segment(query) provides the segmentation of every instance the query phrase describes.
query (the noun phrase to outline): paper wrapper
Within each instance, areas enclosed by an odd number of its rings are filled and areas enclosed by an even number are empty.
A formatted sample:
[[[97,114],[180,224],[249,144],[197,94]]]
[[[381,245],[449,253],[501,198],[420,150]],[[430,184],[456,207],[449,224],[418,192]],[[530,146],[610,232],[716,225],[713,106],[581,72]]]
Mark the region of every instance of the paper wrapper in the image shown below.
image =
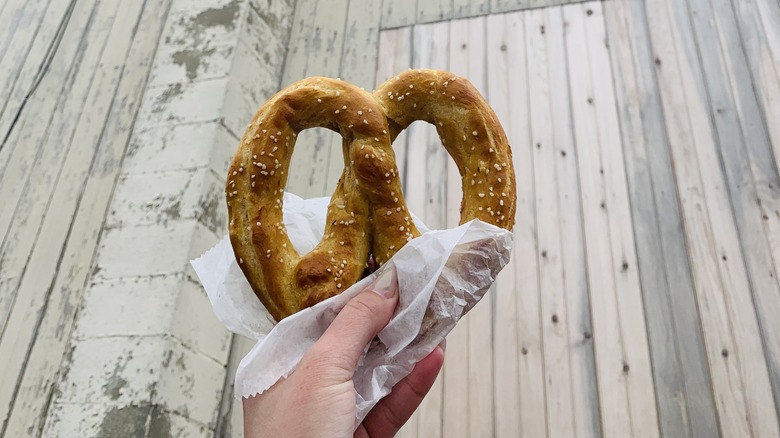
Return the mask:
[[[475,220],[450,230],[432,231],[412,215],[423,236],[409,242],[375,273],[357,283],[339,295],[288,317],[277,324],[256,297],[238,265],[227,237],[192,263],[209,297],[217,317],[230,331],[257,340],[256,346],[240,361],[235,380],[235,396],[247,397],[262,393],[294,370],[304,354],[320,337],[347,302],[359,293],[386,269],[396,270],[399,287],[399,303],[393,318],[368,347],[353,377],[356,395],[357,426],[374,405],[398,382],[409,374],[416,363],[428,355],[454,327],[458,320],[484,296],[499,272],[509,261],[512,242],[512,232]],[[300,254],[305,254],[315,247],[323,235],[328,198],[305,200],[286,192],[284,199],[284,222],[293,245]]]

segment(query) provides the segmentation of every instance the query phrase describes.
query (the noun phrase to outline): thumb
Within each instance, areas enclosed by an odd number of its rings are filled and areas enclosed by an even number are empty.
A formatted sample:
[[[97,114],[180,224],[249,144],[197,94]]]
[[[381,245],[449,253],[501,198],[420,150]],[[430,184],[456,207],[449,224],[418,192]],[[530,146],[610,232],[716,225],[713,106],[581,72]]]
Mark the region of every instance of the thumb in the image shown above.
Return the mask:
[[[398,299],[398,288],[396,275],[394,269],[386,269],[361,293],[347,303],[322,336],[311,348],[306,354],[303,360],[315,360],[320,366],[333,367],[344,371],[346,380],[351,379],[358,361],[363,354],[367,345],[389,322],[394,312]]]

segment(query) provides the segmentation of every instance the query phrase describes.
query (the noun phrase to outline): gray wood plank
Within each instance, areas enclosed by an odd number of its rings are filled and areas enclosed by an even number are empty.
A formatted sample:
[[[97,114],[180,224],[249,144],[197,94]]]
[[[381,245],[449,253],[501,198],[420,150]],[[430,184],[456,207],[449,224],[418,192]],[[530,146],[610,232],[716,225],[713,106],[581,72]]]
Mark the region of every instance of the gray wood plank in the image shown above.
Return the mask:
[[[428,0],[426,1],[419,1],[417,4],[416,18],[415,23],[419,24],[424,23],[453,19],[453,4],[452,0]]]
[[[452,0],[452,10],[453,8],[452,17],[455,18],[459,18],[470,17],[489,14],[491,12],[490,8],[491,4],[490,0]]]
[[[102,4],[98,6],[84,36],[95,43],[83,45],[81,35],[69,41],[70,45],[81,46],[82,62],[77,64],[79,69],[73,72],[76,79],[68,93],[63,95],[66,100],[61,108],[63,116],[59,123],[52,123],[53,132],[42,145],[40,158],[32,164],[31,176],[25,187],[8,236],[0,252],[1,263],[17,276],[9,291],[2,291],[2,297],[13,296],[13,311],[4,320],[0,342],[0,353],[4,358],[1,366],[3,375],[7,376],[0,385],[0,404],[4,411],[4,424],[8,425],[9,408],[16,392],[16,385],[23,373],[29,349],[35,338],[41,310],[45,308],[48,289],[58,262],[58,245],[42,238],[40,245],[36,247],[43,220],[47,217],[65,231],[66,235],[70,225],[55,208],[49,216],[47,209],[48,203],[41,200],[51,199],[52,191],[61,174],[66,184],[60,186],[73,190],[73,186],[66,183],[71,175],[69,169],[61,170],[66,154],[70,154],[70,139],[85,140],[83,147],[94,149],[95,142],[88,135],[82,136],[78,134],[100,134],[102,123],[91,123],[89,116],[80,123],[80,110],[87,102],[97,120],[106,120],[100,114],[110,105],[97,99],[101,96],[100,80],[92,81],[102,56],[117,10],[117,5]],[[31,254],[54,255],[53,266],[39,266],[31,261]],[[80,158],[89,166],[93,151],[86,151]],[[116,72],[111,71],[101,77],[111,83]],[[41,178],[47,171],[51,171],[55,177]],[[79,131],[90,124],[91,128],[86,133]],[[66,148],[60,143],[63,138],[67,139]],[[35,112],[29,112],[25,116],[36,117]],[[78,156],[80,143],[75,149]]]
[[[568,342],[571,378],[571,398],[574,415],[574,429],[579,437],[601,437],[596,367],[593,347],[590,302],[587,280],[587,263],[582,225],[582,208],[580,204],[580,187],[578,179],[577,160],[572,117],[571,98],[568,88],[557,85],[568,83],[568,72],[566,68],[565,38],[567,27],[563,21],[561,8],[550,8],[545,10],[549,32],[545,32],[549,42],[550,107],[553,130],[553,141],[547,148],[554,155],[557,178],[557,202],[559,206],[560,254],[563,271],[564,301],[562,308],[566,313],[568,332]]]
[[[771,0],[737,0],[732,2],[732,6],[735,12],[743,45],[763,116],[766,121],[773,147],[775,167],[780,167],[780,124],[770,122],[780,119],[780,25],[780,2],[775,2]]]
[[[604,5],[605,9],[622,135],[639,267],[653,365],[655,389],[658,399],[661,432],[666,436],[717,436],[718,428],[701,331],[682,233],[682,222],[674,194],[677,190],[672,170],[653,67],[650,45],[642,5],[635,2],[619,1]]]
[[[354,85],[370,91],[376,81],[376,67],[379,54],[379,21],[381,17],[381,10],[382,0],[351,0],[346,11],[346,21],[339,66],[337,76]],[[331,195],[342,173],[344,167],[343,150],[340,139],[338,135],[329,147],[323,195]]]
[[[725,436],[776,435],[777,420],[772,410],[766,409],[767,403],[772,403],[771,387],[760,341],[760,334],[732,214],[723,214],[731,210],[717,156],[714,136],[708,111],[701,70],[690,28],[691,24],[686,5],[666,0],[660,7],[646,7],[648,26],[654,50],[658,82],[683,217],[686,240],[709,364],[714,397],[721,430]]]
[[[293,23],[291,41],[293,45],[288,53],[283,78],[283,86],[309,76],[337,77],[340,66],[348,4],[348,0],[340,0],[332,2],[315,2],[301,1],[296,6],[296,19]],[[340,136],[322,127],[304,131],[298,136],[290,168],[296,170],[290,173],[287,189],[305,198],[324,195],[329,158],[332,148],[339,148],[341,141]]]
[[[5,171],[0,177],[0,202],[7,207],[0,210],[0,235],[4,237],[0,243],[0,277],[13,279],[0,289],[0,335],[4,331],[15,296],[15,291],[35,239],[35,232],[45,211],[46,204],[40,200],[48,198],[53,178],[58,172],[64,152],[59,139],[69,137],[77,121],[76,115],[82,107],[94,70],[89,63],[96,63],[104,43],[102,39],[91,41],[79,50],[79,42],[108,18],[96,12],[104,12],[105,7],[93,13],[93,2],[83,2],[66,32],[69,44],[62,45],[36,95],[29,105],[12,136],[14,148]],[[32,174],[38,176],[36,186],[42,193],[25,191]],[[79,75],[80,68],[84,68],[85,74]],[[41,179],[40,175],[51,175]],[[20,206],[20,200],[26,201]],[[26,236],[20,241],[20,236]]]
[[[35,340],[30,350],[5,432],[9,436],[21,436],[30,430],[41,431],[48,401],[68,343],[87,278],[90,272],[96,245],[137,110],[140,104],[150,64],[170,3],[165,1],[142,4],[125,2],[126,9],[119,11],[125,19],[117,22],[106,43],[113,49],[105,52],[101,63],[107,74],[93,83],[93,99],[111,102],[104,124],[90,123],[86,117],[74,139],[78,143],[69,152],[65,166],[70,175],[63,175],[53,195],[51,206],[58,213],[47,215],[41,231],[41,244],[37,245],[31,257],[37,267],[55,273],[53,280],[31,271],[20,286],[20,294],[44,291],[48,285],[51,291],[35,334]],[[95,109],[104,107],[93,100],[86,108]],[[62,213],[74,218],[71,223],[62,220]],[[93,150],[91,143],[97,145],[97,150]],[[89,155],[94,152],[94,162]]]
[[[381,29],[387,29],[411,25],[415,24],[418,0],[383,0],[381,24]]]
[[[759,110],[730,2],[721,0],[709,1],[689,0],[689,10],[705,83],[707,87],[710,116],[714,122],[725,179],[744,256],[760,326],[770,379],[774,392],[776,412],[780,412],[780,320],[776,317],[780,312],[780,283],[772,261],[772,254],[769,245],[769,233],[780,231],[769,227],[777,221],[769,222],[769,215],[780,207],[780,197],[765,189],[770,185],[780,186],[777,170],[773,164],[771,146]]]
[[[490,8],[492,13],[498,13],[518,10],[527,8],[531,0],[491,0],[490,4]]]

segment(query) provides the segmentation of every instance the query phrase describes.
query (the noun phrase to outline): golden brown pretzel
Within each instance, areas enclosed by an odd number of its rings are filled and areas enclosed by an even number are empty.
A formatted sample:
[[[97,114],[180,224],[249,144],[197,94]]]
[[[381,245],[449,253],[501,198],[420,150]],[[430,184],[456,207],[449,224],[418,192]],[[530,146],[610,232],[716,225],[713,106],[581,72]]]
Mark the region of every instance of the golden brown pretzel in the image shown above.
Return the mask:
[[[515,187],[509,146],[495,115],[475,89],[466,80],[445,72],[418,70],[402,74],[384,84],[372,95],[342,81],[324,78],[309,78],[291,85],[281,91],[260,108],[243,137],[229,169],[226,188],[231,242],[240,266],[257,296],[273,316],[278,320],[341,292],[359,280],[371,255],[378,264],[383,264],[408,241],[419,235],[406,208],[391,143],[401,130],[414,120],[425,120],[435,124],[445,146],[456,162],[464,179],[461,223],[475,218],[509,229],[514,225]],[[345,167],[329,205],[324,237],[314,250],[302,257],[293,249],[283,224],[282,197],[296,136],[300,131],[312,127],[326,127],[342,134]]]

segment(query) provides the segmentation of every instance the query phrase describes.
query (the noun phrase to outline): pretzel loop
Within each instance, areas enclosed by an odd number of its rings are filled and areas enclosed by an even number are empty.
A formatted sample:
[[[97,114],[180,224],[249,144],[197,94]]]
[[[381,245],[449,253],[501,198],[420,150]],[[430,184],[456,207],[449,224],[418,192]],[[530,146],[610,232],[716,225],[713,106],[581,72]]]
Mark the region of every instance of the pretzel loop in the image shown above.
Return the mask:
[[[286,87],[261,107],[248,127],[230,166],[226,188],[231,242],[240,266],[257,296],[273,316],[278,320],[341,292],[360,279],[371,256],[381,266],[408,241],[419,235],[406,208],[391,141],[415,119],[435,124],[445,147],[453,157],[463,178],[462,223],[475,218],[509,229],[514,225],[515,190],[509,145],[495,115],[470,83],[449,73],[424,70],[406,72],[383,84],[373,95],[342,81],[324,78],[309,78]],[[298,132],[311,127],[324,127],[340,133],[343,138],[345,167],[329,203],[324,237],[312,251],[302,257],[294,250],[283,225],[282,199],[291,157]]]

